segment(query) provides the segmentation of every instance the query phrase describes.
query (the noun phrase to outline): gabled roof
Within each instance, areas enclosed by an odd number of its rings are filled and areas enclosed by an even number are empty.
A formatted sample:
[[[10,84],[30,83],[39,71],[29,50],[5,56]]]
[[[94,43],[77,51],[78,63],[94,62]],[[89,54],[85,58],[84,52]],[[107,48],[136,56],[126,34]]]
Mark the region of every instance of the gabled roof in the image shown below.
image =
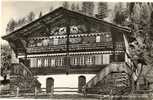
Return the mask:
[[[71,15],[84,17],[93,21],[97,22],[98,23],[102,23],[106,25],[110,25],[111,27],[119,30],[124,31],[129,33],[130,31],[130,29],[120,26],[107,22],[103,20],[98,19],[94,17],[88,16],[80,13],[65,9],[66,8],[60,7],[51,12],[45,15],[34,21],[33,21],[30,23],[12,32],[7,35],[3,36],[2,38],[6,40],[12,36],[17,34],[24,33],[24,31],[30,29],[28,28],[33,27],[39,23],[41,23],[42,19],[44,22],[45,19],[50,18],[51,20],[51,17],[56,15],[58,12],[62,13],[71,14]]]

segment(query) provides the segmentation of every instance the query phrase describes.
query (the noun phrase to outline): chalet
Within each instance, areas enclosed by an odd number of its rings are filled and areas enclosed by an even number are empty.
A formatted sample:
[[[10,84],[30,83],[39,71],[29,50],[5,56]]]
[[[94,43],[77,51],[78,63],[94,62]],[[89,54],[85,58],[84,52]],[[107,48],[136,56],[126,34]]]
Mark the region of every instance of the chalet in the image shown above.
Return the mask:
[[[109,23],[99,19],[81,14],[77,12],[71,11],[61,7],[51,12],[28,24],[14,31],[7,35],[2,37],[3,39],[8,41],[9,44],[15,53],[17,57],[20,61],[12,66],[12,78],[15,73],[19,73],[25,77],[22,83],[18,81],[17,85],[22,85],[24,82],[24,88],[31,85],[33,80],[41,82],[41,80],[37,80],[35,76],[45,76],[50,75],[46,80],[46,87],[51,87],[51,86],[58,87],[62,87],[67,86],[71,87],[72,85],[77,86],[79,92],[81,92],[82,87],[85,85],[89,88],[91,92],[96,91],[93,89],[101,88],[95,92],[105,91],[107,92],[111,89],[108,87],[117,91],[120,87],[129,87],[129,84],[124,85],[121,81],[125,80],[125,83],[129,83],[129,80],[124,77],[127,77],[126,72],[129,71],[125,64],[126,60],[124,49],[125,47],[123,35],[128,36],[130,35],[130,30],[126,28]],[[46,91],[51,91],[47,88]],[[27,70],[25,71],[21,69]]]

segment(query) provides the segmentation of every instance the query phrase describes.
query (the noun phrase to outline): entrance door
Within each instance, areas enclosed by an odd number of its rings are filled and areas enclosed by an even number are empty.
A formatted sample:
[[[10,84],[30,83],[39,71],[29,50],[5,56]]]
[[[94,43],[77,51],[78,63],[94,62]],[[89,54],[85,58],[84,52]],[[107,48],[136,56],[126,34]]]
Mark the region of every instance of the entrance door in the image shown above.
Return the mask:
[[[81,93],[82,91],[83,86],[86,84],[86,77],[84,76],[79,76],[78,85],[78,92]]]
[[[48,79],[47,77],[46,84],[46,92],[49,93],[53,92],[54,86],[54,79],[50,77]]]

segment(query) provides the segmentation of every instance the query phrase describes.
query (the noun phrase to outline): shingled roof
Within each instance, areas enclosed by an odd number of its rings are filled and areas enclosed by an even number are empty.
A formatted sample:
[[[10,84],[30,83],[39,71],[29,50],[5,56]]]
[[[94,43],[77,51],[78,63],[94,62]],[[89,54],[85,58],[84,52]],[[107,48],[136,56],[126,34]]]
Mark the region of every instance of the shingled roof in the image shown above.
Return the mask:
[[[2,39],[8,40],[11,36],[19,34],[24,33],[31,28],[40,24],[37,24],[42,22],[40,21],[44,21],[50,19],[54,16],[56,16],[57,12],[69,14],[75,16],[85,17],[86,18],[90,20],[94,21],[98,23],[103,23],[101,24],[109,25],[113,28],[123,31],[128,32],[129,34],[130,30],[131,29],[123,27],[118,25],[116,25],[112,23],[107,22],[103,20],[98,19],[94,17],[89,16],[76,12],[66,9],[62,7],[60,7],[51,12],[41,17],[34,21],[33,21],[30,23],[12,32],[7,35],[3,36]]]

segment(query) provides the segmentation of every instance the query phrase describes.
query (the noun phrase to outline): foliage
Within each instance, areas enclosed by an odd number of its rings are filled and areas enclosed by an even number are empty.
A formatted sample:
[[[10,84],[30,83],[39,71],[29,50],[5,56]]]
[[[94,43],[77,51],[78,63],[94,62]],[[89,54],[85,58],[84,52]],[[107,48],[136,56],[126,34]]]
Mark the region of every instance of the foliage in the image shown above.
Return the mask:
[[[42,12],[40,10],[39,17],[39,18],[42,17]]]
[[[52,12],[53,11],[53,7],[52,6],[49,8],[49,12]]]
[[[131,70],[132,74],[131,74],[134,80],[133,89],[136,89],[136,85],[140,78],[141,77],[146,77],[145,74],[152,68],[153,64],[153,38],[152,40],[153,32],[152,27],[153,23],[153,19],[152,14],[153,8],[152,4],[148,3],[135,3],[131,2],[133,3],[127,3],[127,5],[126,9],[123,8],[121,3],[117,4],[116,5],[114,11],[115,12],[114,17],[114,23],[130,27],[132,32],[131,37],[133,41],[130,41],[128,58],[129,57],[130,58],[132,63],[129,63],[129,67]],[[129,24],[126,24],[127,23]]]
[[[133,42],[130,43],[130,54],[128,54],[132,57],[130,57],[133,63],[133,65],[132,70],[134,74],[135,72],[136,78],[135,82],[138,82],[140,77],[143,76],[145,77],[145,75],[147,71],[145,73],[145,70],[150,70],[150,69],[153,65],[153,45],[153,41],[151,37],[152,33],[152,29],[151,25],[152,25],[151,19],[152,21],[151,14],[152,10],[153,10],[150,4],[144,3],[130,3],[129,5],[128,3],[129,14],[131,27],[133,35],[132,37],[135,38]],[[145,69],[144,70],[144,65],[147,65],[147,68]]]
[[[83,2],[82,5],[82,10],[83,14],[90,15],[88,16],[93,16],[94,8],[94,3],[92,2]]]
[[[31,11],[28,15],[27,17],[27,21],[30,22],[34,20],[35,19],[35,15],[34,12]]]
[[[66,0],[65,2],[63,2],[62,6],[67,9],[69,9],[69,4]]]
[[[35,14],[32,12],[31,11],[27,17],[25,17],[21,18],[17,21],[13,19],[11,19],[8,23],[6,28],[6,32],[11,32],[17,29],[18,28],[19,28],[28,23],[29,23],[35,19]],[[39,16],[41,16],[40,14]],[[40,13],[41,15],[41,12]]]
[[[4,78],[4,80],[6,80],[9,73],[9,72],[11,65],[10,66],[11,62],[11,50],[9,46],[7,45],[2,45],[1,48],[1,76],[5,77]]]
[[[152,29],[151,24],[152,24],[150,20],[152,20],[151,17],[151,15],[152,9],[150,9],[149,5],[145,3],[139,4],[140,3],[136,3],[134,6],[133,10],[132,10],[133,12],[131,14],[131,24],[133,25],[132,29],[134,37],[133,35],[133,37],[137,39],[132,43],[131,44],[133,50],[134,48],[134,54],[133,52],[130,54],[138,58],[142,58],[143,57],[145,62],[152,65],[152,64],[149,60],[150,58],[150,61],[153,57],[152,53],[153,47],[153,40],[151,39],[152,31],[151,31]]]
[[[7,25],[6,32],[10,32],[14,31],[15,27],[17,26],[17,22],[13,19],[11,19],[8,23]]]
[[[117,3],[115,6],[114,11],[114,15],[113,22],[117,24],[123,25],[126,20],[128,16],[128,14],[127,9],[124,9],[122,3]]]
[[[72,11],[75,11],[76,8],[74,3],[72,3],[71,8]]]
[[[99,2],[98,5],[98,13],[99,17],[98,18],[102,19],[106,17],[107,17],[108,10],[107,5],[107,3],[103,2]]]
[[[79,4],[73,3],[72,2],[71,9],[71,10],[76,12],[80,12],[79,9]]]
[[[21,26],[25,24],[26,22],[26,18],[24,18],[26,17],[19,19],[17,23],[17,26]]]

